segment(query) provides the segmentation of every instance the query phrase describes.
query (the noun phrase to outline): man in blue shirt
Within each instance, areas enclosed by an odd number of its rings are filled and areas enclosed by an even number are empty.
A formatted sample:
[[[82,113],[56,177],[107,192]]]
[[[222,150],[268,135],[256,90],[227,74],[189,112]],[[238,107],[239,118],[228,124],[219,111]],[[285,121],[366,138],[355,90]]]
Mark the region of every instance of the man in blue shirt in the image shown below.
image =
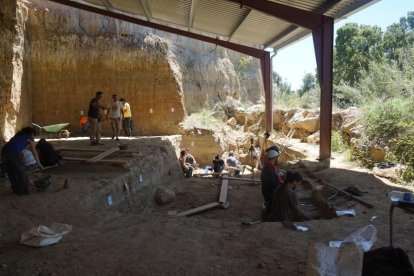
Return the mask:
[[[21,130],[14,135],[3,147],[1,151],[1,156],[2,164],[3,168],[7,175],[10,181],[13,192],[21,195],[28,194],[28,178],[25,172],[25,166],[23,158],[22,152],[29,144],[29,149],[31,150],[39,168],[43,169],[38,156],[37,152],[35,148],[34,135],[35,132],[33,128],[27,127]]]

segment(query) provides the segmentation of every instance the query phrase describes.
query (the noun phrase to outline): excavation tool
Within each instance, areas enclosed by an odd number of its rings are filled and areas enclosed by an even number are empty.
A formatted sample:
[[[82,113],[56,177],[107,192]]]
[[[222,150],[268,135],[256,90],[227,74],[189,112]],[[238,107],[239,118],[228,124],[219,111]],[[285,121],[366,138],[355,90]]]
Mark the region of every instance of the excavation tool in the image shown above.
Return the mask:
[[[261,223],[263,221],[259,220],[256,220],[258,221],[245,222],[241,222],[241,225],[244,226],[250,226]]]

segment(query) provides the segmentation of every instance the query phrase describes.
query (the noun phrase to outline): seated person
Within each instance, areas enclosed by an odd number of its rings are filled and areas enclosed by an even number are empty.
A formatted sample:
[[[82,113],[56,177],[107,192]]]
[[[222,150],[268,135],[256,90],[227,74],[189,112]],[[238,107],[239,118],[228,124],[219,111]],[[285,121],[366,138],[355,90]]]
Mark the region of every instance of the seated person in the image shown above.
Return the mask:
[[[187,148],[185,149],[186,153],[186,157],[185,162],[192,165],[193,167],[197,167],[197,164],[195,159],[194,156],[189,153],[189,149]]]
[[[23,160],[25,165],[26,171],[30,171],[37,168],[38,166],[37,162],[33,154],[30,150],[26,148],[27,149],[23,149],[22,152]]]
[[[274,190],[271,211],[269,218],[269,221],[288,222],[310,220],[313,218],[304,213],[301,209],[299,203],[295,190],[297,185],[302,183],[303,177],[298,173],[288,172],[286,177],[286,181],[280,185]]]
[[[213,172],[216,173],[221,173],[223,171],[224,167],[224,161],[220,158],[218,154],[217,154],[213,160],[212,162],[213,164]]]
[[[186,177],[190,177],[192,176],[193,168],[190,164],[186,162],[186,150],[182,150],[180,153],[179,161],[182,169],[185,176]]]
[[[240,169],[239,167],[240,163],[234,156],[233,152],[231,152],[230,151],[229,156],[226,160],[226,164],[228,168],[232,168],[234,171],[234,175],[240,175]]]

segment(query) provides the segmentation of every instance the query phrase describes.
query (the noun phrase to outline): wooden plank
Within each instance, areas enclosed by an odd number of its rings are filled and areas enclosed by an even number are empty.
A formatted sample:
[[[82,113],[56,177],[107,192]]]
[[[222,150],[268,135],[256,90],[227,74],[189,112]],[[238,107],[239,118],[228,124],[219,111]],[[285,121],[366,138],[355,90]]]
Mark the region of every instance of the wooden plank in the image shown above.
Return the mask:
[[[249,181],[247,182],[261,183],[261,181],[259,180],[250,179],[246,178],[241,178],[231,177],[227,177],[227,179],[232,180]]]
[[[223,176],[222,180],[221,189],[219,200],[219,203],[225,203],[227,202],[228,186],[228,182],[227,176]]]
[[[350,193],[347,192],[328,183],[322,180],[319,181],[323,184],[335,190],[345,194],[350,197],[359,202],[370,208],[371,208],[375,207],[370,203],[366,201],[361,199],[361,198],[355,196]]]
[[[198,177],[211,176],[220,176],[229,175],[229,173],[227,172],[223,172],[225,173],[202,173],[194,174],[192,175]]]
[[[85,152],[103,152],[107,151],[105,149],[93,148],[77,148],[59,147],[55,147],[56,151],[68,151]],[[117,153],[139,153],[138,151],[128,150],[122,150],[118,149]]]
[[[370,203],[345,191],[330,184],[325,181],[313,173],[308,171],[309,170],[305,168],[305,169],[300,170],[302,173],[302,175],[308,175],[309,177],[310,178],[314,180],[318,183],[320,183],[329,187],[332,189],[343,193],[350,197],[356,201],[361,203],[370,208],[371,208],[375,207]]]
[[[176,216],[188,216],[194,214],[211,209],[218,207],[221,204],[218,202],[215,202],[211,203],[195,208],[189,210],[176,214]]]
[[[116,164],[120,164],[122,165],[127,164],[127,161],[118,159],[111,159],[107,160],[102,160],[96,161],[100,163]],[[85,163],[90,159],[85,158],[69,157],[63,157],[62,161],[70,161],[81,162],[85,162]]]
[[[113,148],[111,148],[87,160],[87,162],[92,163],[94,163],[101,160],[102,159],[110,155],[119,150],[118,146]]]

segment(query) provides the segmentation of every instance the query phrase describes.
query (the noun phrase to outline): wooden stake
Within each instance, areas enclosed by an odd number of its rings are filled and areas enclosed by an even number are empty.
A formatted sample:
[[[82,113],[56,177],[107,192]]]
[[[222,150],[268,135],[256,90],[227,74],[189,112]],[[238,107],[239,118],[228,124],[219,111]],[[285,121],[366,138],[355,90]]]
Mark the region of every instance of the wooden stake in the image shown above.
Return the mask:
[[[189,210],[176,214],[176,216],[187,216],[201,212],[207,210],[215,208],[221,205],[220,204],[219,202],[214,202],[212,203],[211,203],[195,208]]]
[[[88,159],[86,162],[90,163],[94,163],[101,160],[102,159],[110,155],[119,150],[118,146],[113,148],[109,149],[97,155],[92,158]]]
[[[221,190],[219,199],[219,203],[223,204],[227,202],[228,186],[228,181],[227,176],[223,176],[221,186]]]

